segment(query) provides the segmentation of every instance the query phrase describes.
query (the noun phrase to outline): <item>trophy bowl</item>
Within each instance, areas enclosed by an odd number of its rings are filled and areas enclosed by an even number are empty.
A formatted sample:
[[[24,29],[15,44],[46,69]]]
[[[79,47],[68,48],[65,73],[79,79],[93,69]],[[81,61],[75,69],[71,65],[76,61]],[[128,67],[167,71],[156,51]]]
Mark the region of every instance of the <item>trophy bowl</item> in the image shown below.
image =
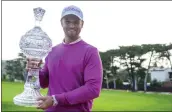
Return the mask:
[[[51,40],[45,32],[41,29],[40,24],[39,24],[43,17],[45,13],[45,10],[39,7],[32,10],[34,11],[35,23],[36,23],[34,28],[30,30],[24,35],[21,38],[19,45],[22,52],[27,58],[33,58],[37,60],[40,60],[46,56],[51,50],[52,46],[52,42]],[[40,92],[39,73],[39,69],[32,69],[28,71],[28,73],[26,81],[24,85],[24,91],[20,94],[16,95],[13,99],[14,104],[19,106],[32,107],[37,107],[38,105],[38,103],[37,98],[41,96],[42,96]]]

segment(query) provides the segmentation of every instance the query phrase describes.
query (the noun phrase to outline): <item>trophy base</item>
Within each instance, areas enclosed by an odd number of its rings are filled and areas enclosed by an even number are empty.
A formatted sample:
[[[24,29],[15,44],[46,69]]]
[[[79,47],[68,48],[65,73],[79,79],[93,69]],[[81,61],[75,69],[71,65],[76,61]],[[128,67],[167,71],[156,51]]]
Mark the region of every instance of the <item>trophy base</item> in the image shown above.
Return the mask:
[[[37,98],[43,95],[40,94],[40,93],[39,89],[26,88],[21,94],[15,96],[13,99],[14,104],[19,106],[32,107],[37,107],[38,105],[38,103]]]

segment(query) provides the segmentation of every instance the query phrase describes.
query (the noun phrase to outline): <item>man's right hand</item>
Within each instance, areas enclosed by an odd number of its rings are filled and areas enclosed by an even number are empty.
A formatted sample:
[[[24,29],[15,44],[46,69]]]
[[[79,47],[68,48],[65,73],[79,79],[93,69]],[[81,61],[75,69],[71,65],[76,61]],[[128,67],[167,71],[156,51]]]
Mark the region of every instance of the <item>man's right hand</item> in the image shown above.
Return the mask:
[[[40,68],[41,63],[42,65],[42,60],[35,59],[31,58],[27,58],[26,70],[29,71],[31,69],[36,69]]]

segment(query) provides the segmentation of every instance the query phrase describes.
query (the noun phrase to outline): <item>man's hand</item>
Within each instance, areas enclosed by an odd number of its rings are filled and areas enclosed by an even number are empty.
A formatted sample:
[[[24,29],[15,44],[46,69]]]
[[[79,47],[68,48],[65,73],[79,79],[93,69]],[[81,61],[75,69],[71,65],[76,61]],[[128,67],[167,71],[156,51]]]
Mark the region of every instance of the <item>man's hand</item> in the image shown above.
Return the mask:
[[[44,97],[40,97],[36,100],[39,102],[38,105],[37,109],[43,109],[43,110],[48,108],[52,106],[53,106],[53,100],[52,96],[42,96]]]
[[[42,65],[42,60],[35,59],[29,58],[27,58],[26,70],[29,71],[31,69],[36,69],[40,68],[41,63]]]

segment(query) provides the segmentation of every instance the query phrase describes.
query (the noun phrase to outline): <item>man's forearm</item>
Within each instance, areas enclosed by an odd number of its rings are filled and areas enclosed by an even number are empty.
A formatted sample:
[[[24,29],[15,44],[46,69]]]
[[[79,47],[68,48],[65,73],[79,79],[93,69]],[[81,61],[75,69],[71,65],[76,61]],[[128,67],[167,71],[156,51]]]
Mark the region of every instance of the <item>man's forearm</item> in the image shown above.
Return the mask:
[[[78,88],[72,91],[61,94],[56,94],[55,96],[60,106],[61,105],[71,105],[80,103],[84,103],[85,102],[93,99],[98,97],[100,93],[101,89],[101,80],[100,82],[96,82],[90,83],[80,87],[81,88]]]
[[[44,71],[40,70],[39,73],[39,80],[41,88],[47,88],[49,84],[49,80],[48,76]]]
[[[43,67],[41,69],[40,67],[39,74],[39,80],[41,88],[47,88],[49,84],[49,76],[48,63],[48,55],[45,59],[45,63]]]

